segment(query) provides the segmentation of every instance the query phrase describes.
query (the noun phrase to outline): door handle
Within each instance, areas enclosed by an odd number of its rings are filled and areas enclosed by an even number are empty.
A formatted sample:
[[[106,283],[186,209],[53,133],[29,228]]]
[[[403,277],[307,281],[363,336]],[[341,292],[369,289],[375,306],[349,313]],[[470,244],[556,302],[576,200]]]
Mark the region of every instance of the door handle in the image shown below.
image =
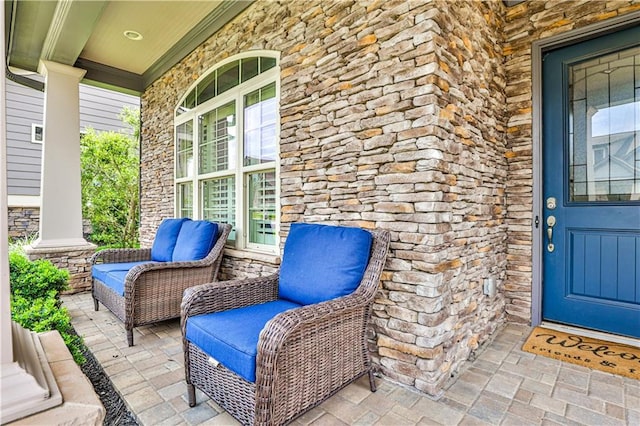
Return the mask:
[[[548,216],[546,221],[547,225],[547,232],[548,242],[547,249],[549,252],[553,252],[555,248],[553,241],[553,228],[556,224],[556,220],[555,216],[551,215],[549,216]]]

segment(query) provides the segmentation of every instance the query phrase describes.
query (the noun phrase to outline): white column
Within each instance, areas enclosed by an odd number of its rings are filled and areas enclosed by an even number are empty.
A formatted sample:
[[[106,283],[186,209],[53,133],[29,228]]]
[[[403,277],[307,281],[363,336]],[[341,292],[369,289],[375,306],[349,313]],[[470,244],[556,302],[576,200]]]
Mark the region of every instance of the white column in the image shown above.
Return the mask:
[[[0,364],[4,373],[5,367],[13,363],[12,334],[11,328],[9,271],[8,256],[8,202],[6,153],[6,107],[5,102],[6,86],[4,74],[0,79],[0,337],[1,341],[0,350]],[[5,56],[3,53],[0,58],[0,69],[5,70]],[[4,22],[4,7],[0,7],[0,22]],[[0,35],[0,40],[4,47],[4,29]]]
[[[41,200],[39,237],[32,245],[32,249],[84,246],[89,245],[83,237],[81,191],[79,95],[79,82],[85,74],[84,70],[49,61],[41,61],[39,72],[45,76],[44,119],[44,137],[41,182]]]
[[[6,88],[4,74],[0,79],[0,420],[2,424],[46,407],[52,406],[52,403],[58,404],[62,401],[47,401],[48,397],[47,391],[40,386],[35,377],[24,369],[21,365],[22,360],[14,356],[14,343],[19,342],[13,334],[10,306],[10,292],[8,250],[8,203],[6,150]],[[5,70],[5,56],[3,53],[0,57],[0,69]],[[4,22],[4,7],[0,7],[0,22]],[[4,31],[0,31],[0,41],[4,46]]]

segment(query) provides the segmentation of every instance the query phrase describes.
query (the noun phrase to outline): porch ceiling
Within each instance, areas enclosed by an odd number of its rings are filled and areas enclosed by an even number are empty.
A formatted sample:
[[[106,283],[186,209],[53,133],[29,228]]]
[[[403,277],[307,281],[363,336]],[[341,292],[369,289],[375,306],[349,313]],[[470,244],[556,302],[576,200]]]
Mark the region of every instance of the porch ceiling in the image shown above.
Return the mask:
[[[78,67],[87,70],[85,82],[132,92],[140,93],[156,79],[248,6],[253,0],[164,1],[142,0],[109,1],[101,0],[38,0],[34,1],[6,0],[5,5],[5,28],[7,44],[5,51],[8,66],[23,70],[35,72],[41,59]],[[134,41],[125,37],[124,31],[135,31],[142,35],[142,40]]]

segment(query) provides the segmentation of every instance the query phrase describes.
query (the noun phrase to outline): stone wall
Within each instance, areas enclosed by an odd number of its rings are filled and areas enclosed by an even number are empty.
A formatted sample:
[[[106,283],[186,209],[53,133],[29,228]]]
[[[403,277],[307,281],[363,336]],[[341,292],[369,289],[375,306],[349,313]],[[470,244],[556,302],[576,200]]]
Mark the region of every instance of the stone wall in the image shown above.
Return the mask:
[[[531,317],[533,200],[532,77],[531,48],[533,41],[563,33],[627,13],[640,10],[640,3],[632,1],[550,1],[528,1],[506,9],[504,31],[505,42],[504,50],[507,85],[506,90],[509,120],[507,126],[509,177],[507,187],[508,263],[504,293],[507,303],[506,310],[509,321],[529,322]]]
[[[329,223],[388,229],[393,237],[380,292],[374,307],[371,351],[377,366],[388,378],[436,395],[452,374],[503,320],[504,298],[500,292],[494,299],[482,295],[482,280],[494,276],[500,289],[506,276],[507,248],[505,190],[507,183],[505,92],[506,81],[501,52],[502,2],[407,1],[403,0],[345,1],[258,1],[154,83],[142,96],[142,196],[141,243],[149,246],[161,218],[173,216],[173,115],[176,104],[196,79],[222,59],[250,49],[265,49],[281,51],[281,237],[285,238],[290,223],[297,221]],[[228,256],[222,266],[225,277],[267,271],[271,266]]]
[[[8,233],[10,240],[29,240],[39,233],[39,229],[40,209],[37,207],[8,207]]]
[[[262,256],[258,254],[254,254],[250,257],[238,250],[225,249],[225,251],[219,273],[219,280],[229,280],[240,277],[246,278],[263,277],[276,273],[278,268],[278,264],[277,260],[269,259],[273,256]]]
[[[85,291],[90,291],[92,286],[90,258],[95,254],[97,246],[90,244],[80,247],[67,247],[36,249],[29,247],[25,247],[25,253],[30,260],[43,259],[48,260],[58,268],[67,270],[70,274],[69,283],[69,289],[64,292],[69,293],[73,293]]]
[[[23,240],[27,242],[35,239],[39,233],[40,207],[30,207],[10,206],[8,209],[8,233],[10,241]],[[91,222],[87,219],[83,219],[83,237],[88,240],[92,232],[92,227]]]

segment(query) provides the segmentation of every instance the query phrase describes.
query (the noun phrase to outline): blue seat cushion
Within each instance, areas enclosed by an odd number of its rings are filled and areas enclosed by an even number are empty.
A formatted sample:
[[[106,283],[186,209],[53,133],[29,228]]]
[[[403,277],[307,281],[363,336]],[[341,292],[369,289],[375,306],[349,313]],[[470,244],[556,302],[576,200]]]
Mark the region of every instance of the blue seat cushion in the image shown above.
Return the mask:
[[[190,220],[186,218],[179,218],[177,219],[164,219],[158,228],[151,250],[151,260],[167,262],[172,260],[174,250],[180,230],[184,222]]]
[[[369,259],[372,240],[372,234],[360,228],[297,223],[293,223],[285,244],[279,279],[279,298],[288,300],[304,305],[322,302],[352,293],[358,286],[361,281]]]
[[[220,312],[195,316],[188,318],[186,328],[186,339],[197,346],[205,353],[219,362],[224,366],[250,382],[255,382],[256,376],[256,364],[257,346],[260,333],[268,321],[280,313],[300,306],[299,304],[282,300],[277,300],[271,302]]]
[[[136,262],[112,263],[100,264],[92,265],[92,276],[112,289],[118,294],[124,296],[124,285],[126,276],[130,269],[139,264],[152,263],[155,262],[143,261]]]
[[[192,261],[199,260],[207,256],[217,239],[218,229],[217,224],[204,220],[191,221],[191,220],[183,223],[174,248],[172,259],[174,261]]]

